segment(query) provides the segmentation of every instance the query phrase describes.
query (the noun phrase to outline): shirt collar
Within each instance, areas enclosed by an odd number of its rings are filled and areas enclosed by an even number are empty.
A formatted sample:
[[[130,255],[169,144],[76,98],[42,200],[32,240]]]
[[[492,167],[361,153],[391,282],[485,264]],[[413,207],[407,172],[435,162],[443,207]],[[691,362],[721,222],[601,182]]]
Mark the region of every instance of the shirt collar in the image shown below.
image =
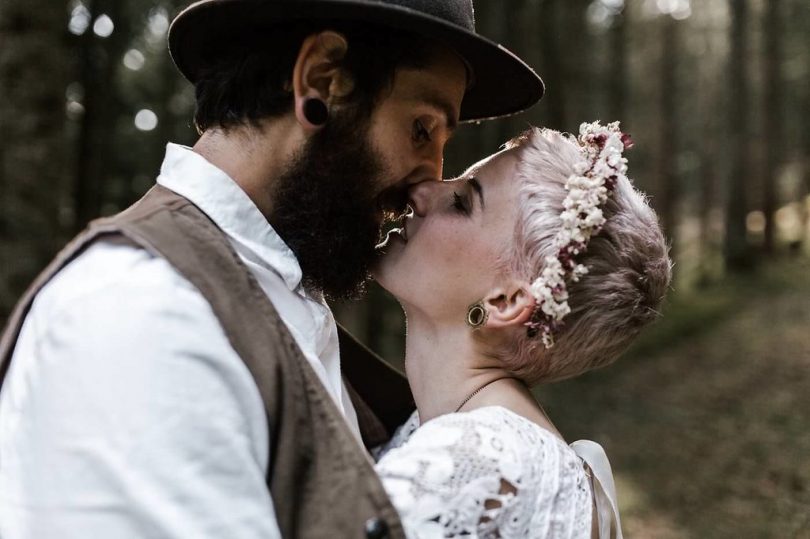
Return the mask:
[[[280,275],[290,290],[295,290],[301,282],[302,271],[295,255],[273,228],[251,199],[232,178],[190,148],[169,142],[157,183],[188,199],[200,209],[233,240],[253,252],[267,266]]]

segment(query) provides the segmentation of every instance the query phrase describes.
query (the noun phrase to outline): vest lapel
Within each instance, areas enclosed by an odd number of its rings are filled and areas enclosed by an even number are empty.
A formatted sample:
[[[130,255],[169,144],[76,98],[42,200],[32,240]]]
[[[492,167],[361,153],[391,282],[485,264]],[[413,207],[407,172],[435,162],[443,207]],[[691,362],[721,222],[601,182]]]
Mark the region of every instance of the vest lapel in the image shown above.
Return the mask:
[[[404,376],[386,363],[369,349],[354,338],[345,328],[338,326],[341,362],[341,369],[358,416],[358,420],[365,445],[370,448],[385,442],[390,438],[396,428],[406,421],[415,408],[410,388]]]

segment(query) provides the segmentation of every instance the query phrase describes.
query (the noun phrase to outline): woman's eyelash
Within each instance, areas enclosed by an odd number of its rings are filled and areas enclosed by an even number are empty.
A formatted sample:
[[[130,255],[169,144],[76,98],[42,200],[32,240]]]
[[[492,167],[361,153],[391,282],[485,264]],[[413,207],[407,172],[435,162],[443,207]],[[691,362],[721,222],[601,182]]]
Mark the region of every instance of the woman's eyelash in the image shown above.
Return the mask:
[[[469,215],[469,210],[465,204],[464,205],[464,200],[457,192],[453,192],[453,202],[452,207],[459,211],[461,213],[465,215]]]

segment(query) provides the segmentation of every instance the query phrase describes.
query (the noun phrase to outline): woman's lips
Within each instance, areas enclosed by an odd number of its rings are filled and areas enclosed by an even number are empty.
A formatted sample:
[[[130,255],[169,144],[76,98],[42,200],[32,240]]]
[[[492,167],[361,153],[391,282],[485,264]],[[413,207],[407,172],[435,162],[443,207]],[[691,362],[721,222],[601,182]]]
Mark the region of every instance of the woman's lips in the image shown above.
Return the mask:
[[[413,211],[409,205],[399,219],[401,226],[391,229],[387,232],[384,240],[374,247],[380,249],[388,245],[389,241],[393,239],[401,240],[403,243],[407,244],[409,239],[407,227],[409,221],[413,216]]]
[[[407,234],[404,228],[395,228],[388,231],[384,240],[374,247],[377,249],[382,249],[386,247],[393,240],[398,240],[407,243]]]
[[[393,233],[395,237],[401,240],[405,243],[409,242],[408,241],[407,229],[404,225],[403,227],[394,229],[390,232]]]

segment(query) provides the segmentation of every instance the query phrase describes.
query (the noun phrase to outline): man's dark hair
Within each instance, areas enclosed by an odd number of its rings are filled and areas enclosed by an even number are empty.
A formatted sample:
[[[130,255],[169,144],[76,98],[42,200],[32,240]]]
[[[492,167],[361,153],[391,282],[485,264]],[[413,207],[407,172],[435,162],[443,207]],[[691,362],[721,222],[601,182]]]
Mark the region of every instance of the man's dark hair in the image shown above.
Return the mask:
[[[250,124],[288,112],[293,107],[293,96],[290,86],[292,72],[303,40],[309,35],[325,30],[333,30],[345,36],[349,45],[343,66],[354,78],[355,89],[346,99],[359,107],[364,113],[369,114],[384,91],[392,85],[397,68],[424,68],[429,60],[430,48],[426,38],[413,33],[359,23],[340,21],[300,24],[259,35],[244,36],[230,40],[226,50],[217,50],[217,58],[202,75],[195,86],[196,97],[195,126],[200,133],[214,127],[226,128]]]

